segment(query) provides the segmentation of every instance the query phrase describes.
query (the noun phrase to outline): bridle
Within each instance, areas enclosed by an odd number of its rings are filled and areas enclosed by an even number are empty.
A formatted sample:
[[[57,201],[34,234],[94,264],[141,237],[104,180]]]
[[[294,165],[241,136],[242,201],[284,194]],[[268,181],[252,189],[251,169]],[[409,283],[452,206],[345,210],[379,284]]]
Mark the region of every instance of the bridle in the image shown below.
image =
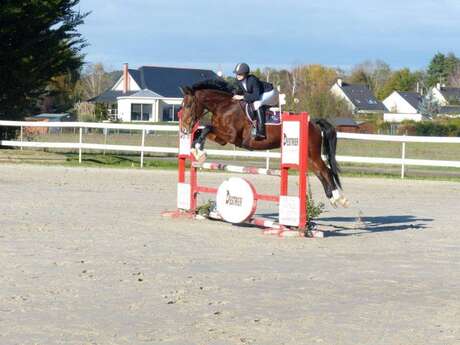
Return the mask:
[[[182,103],[182,108],[186,109],[190,109],[190,113],[191,121],[188,130],[192,130],[195,126],[199,119],[205,116],[210,111],[205,107],[203,107],[203,111],[199,114],[197,112],[197,103],[196,96],[192,95],[188,96],[191,97],[191,102],[190,100],[189,105],[185,105],[184,103],[185,99]]]

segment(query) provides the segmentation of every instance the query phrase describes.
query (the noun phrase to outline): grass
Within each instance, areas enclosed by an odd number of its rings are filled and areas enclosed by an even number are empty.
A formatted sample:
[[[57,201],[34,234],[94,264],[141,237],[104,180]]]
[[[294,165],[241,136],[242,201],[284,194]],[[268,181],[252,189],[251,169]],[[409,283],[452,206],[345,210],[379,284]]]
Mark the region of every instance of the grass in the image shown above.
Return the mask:
[[[344,139],[339,139],[337,146],[337,155],[361,156],[374,157],[397,158],[401,158],[402,154],[402,144],[395,142],[384,142],[357,140]],[[413,159],[426,159],[447,160],[460,161],[460,144],[422,143],[406,143],[406,158]]]
[[[42,150],[25,150],[14,149],[10,150],[0,150],[0,161],[11,163],[20,163],[54,165],[59,165],[71,167],[123,168],[140,168],[140,159],[139,155],[133,154],[106,154],[86,152],[82,155],[82,163],[80,164],[78,158],[78,153],[74,152],[59,153],[53,152],[46,152]],[[378,165],[345,163],[341,165],[342,171],[341,176],[354,177],[393,178],[400,179],[400,166],[386,166]],[[439,180],[460,182],[460,169],[450,168],[422,167],[406,167],[406,179],[429,180]],[[175,157],[144,156],[144,169],[158,169],[177,170],[177,161]],[[257,161],[245,160],[239,159],[235,161],[231,159],[218,159],[218,161],[225,162],[231,162],[232,164],[261,165],[265,163],[261,160]],[[274,169],[276,160],[272,160]]]
[[[2,159],[2,151],[9,151],[14,156],[11,161],[40,162],[40,159],[47,164],[59,163],[69,166],[85,166],[125,168],[140,167],[139,154],[129,154],[125,152],[111,152],[104,155],[102,151],[84,152],[82,165],[78,163],[78,155],[73,151],[62,149],[49,149],[38,151],[32,149],[23,151],[15,150],[0,150],[0,159]],[[338,139],[337,154],[341,155],[394,158],[401,158],[402,143]],[[406,158],[411,159],[460,160],[460,144],[406,143]],[[106,140],[101,129],[93,129],[92,131],[83,134],[83,142],[87,143],[129,145],[141,145],[141,132],[125,130],[124,131],[110,130]],[[365,176],[395,178],[400,178],[400,166],[372,165],[359,163],[342,163],[344,176]],[[460,176],[460,169],[431,167],[419,167],[407,166],[406,173],[408,178],[426,179],[459,180]],[[61,132],[24,138],[30,141],[55,142],[79,142],[79,132],[72,129],[65,129]],[[146,134],[145,145],[150,146],[177,147],[178,142],[177,133],[158,132]],[[145,155],[144,168],[154,168],[173,169],[177,166],[174,158],[166,154]],[[264,166],[264,160],[239,158],[235,160],[218,158],[219,161],[258,166]],[[208,141],[206,145],[206,149],[222,149],[223,147],[215,143]],[[235,149],[232,145],[228,145],[223,149],[230,150]],[[271,160],[274,169],[278,160]]]

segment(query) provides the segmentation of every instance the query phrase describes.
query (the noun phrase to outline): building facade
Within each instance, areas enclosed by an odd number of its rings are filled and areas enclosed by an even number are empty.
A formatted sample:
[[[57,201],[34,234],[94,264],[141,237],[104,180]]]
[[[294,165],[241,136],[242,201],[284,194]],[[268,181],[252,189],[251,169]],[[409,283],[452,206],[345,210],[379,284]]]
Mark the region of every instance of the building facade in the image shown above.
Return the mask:
[[[186,86],[190,86],[198,82],[209,79],[218,79],[217,74],[210,70],[183,68],[151,66],[143,66],[138,69],[129,69],[128,64],[124,64],[122,75],[112,88],[89,101],[99,103],[103,103],[107,105],[110,117],[114,120],[125,122],[162,122],[177,121],[177,115],[183,99],[180,87]]]

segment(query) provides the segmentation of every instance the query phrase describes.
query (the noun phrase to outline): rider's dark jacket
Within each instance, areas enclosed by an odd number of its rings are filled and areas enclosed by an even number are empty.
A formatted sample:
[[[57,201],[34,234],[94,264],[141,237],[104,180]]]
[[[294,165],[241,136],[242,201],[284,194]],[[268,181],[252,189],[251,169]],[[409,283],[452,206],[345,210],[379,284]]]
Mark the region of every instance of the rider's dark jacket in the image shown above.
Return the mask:
[[[237,81],[242,91],[243,89],[244,100],[248,102],[252,103],[261,99],[263,93],[273,90],[273,85],[269,83],[260,80],[255,76],[250,74],[243,81]],[[246,89],[244,86],[244,81],[246,84]]]

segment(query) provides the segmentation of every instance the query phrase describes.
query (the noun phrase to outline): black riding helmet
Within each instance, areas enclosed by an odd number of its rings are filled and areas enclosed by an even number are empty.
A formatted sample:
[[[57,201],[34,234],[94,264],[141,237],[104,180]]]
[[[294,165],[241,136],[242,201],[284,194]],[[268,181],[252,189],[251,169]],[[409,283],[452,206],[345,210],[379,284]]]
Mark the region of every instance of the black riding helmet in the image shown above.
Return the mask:
[[[240,63],[235,66],[233,73],[237,75],[243,75],[247,76],[250,72],[250,69],[248,64],[244,63]]]

